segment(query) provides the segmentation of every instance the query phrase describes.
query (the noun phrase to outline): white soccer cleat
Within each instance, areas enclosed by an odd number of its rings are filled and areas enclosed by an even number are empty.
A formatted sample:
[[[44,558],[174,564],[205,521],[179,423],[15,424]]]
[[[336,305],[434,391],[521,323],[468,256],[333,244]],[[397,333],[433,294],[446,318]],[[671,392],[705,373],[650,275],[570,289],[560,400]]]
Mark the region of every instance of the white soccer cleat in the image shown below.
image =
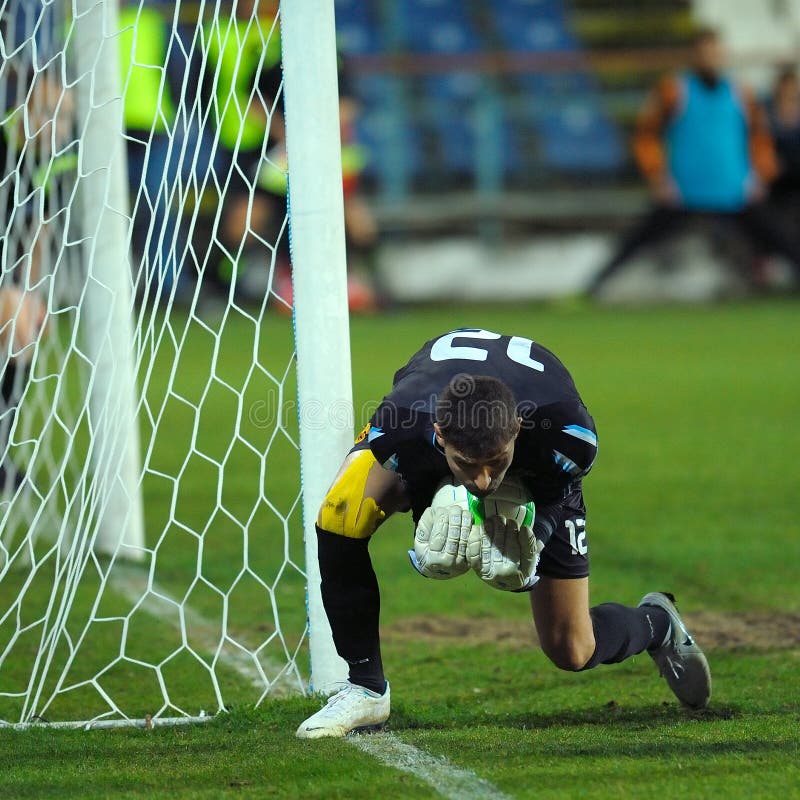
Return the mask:
[[[388,681],[384,694],[380,695],[365,688],[348,682],[341,690],[329,698],[326,705],[300,725],[296,732],[298,738],[342,737],[353,731],[364,731],[380,729],[388,719],[390,712],[390,691]]]
[[[664,641],[659,647],[648,651],[655,662],[670,688],[682,704],[691,709],[698,710],[706,707],[711,695],[711,676],[709,666],[705,656],[686,628],[674,604],[674,597],[667,593],[655,592],[644,595],[638,607],[651,606],[662,608],[670,617],[670,628]]]

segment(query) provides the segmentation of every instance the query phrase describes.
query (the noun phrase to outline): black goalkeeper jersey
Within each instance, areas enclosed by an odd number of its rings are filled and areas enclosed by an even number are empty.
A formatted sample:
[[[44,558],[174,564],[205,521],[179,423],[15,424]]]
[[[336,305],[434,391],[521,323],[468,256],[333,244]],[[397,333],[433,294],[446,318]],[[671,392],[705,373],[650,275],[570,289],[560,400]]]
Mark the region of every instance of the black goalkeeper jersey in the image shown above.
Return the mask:
[[[399,474],[409,488],[415,519],[427,507],[439,483],[450,474],[443,451],[437,444],[433,425],[437,395],[459,375],[486,375],[502,380],[514,393],[522,423],[509,473],[524,481],[537,508],[537,536],[546,541],[552,532],[547,507],[557,508],[591,468],[597,451],[597,437],[593,421],[582,401],[569,372],[556,356],[544,347],[528,339],[476,329],[460,329],[428,341],[394,377],[392,391],[383,400],[371,419],[367,435],[369,445],[378,462]]]

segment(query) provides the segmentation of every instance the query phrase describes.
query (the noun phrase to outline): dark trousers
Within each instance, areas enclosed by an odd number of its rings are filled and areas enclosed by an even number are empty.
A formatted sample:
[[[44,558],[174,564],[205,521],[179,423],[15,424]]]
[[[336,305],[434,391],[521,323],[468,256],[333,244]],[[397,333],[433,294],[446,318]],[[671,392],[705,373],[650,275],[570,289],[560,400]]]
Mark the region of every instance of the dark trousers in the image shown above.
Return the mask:
[[[788,259],[796,275],[800,280],[800,244],[785,232],[768,207],[763,204],[755,204],[736,212],[717,212],[699,211],[660,205],[653,208],[624,238],[616,253],[603,267],[593,280],[589,288],[590,293],[596,293],[624,263],[646,245],[654,245],[679,232],[695,219],[703,218],[734,228],[761,252],[778,254]]]
[[[12,492],[21,485],[24,475],[12,462],[8,454],[11,429],[15,420],[18,407],[28,382],[30,374],[30,365],[20,365],[15,361],[9,360],[0,372],[0,495]]]

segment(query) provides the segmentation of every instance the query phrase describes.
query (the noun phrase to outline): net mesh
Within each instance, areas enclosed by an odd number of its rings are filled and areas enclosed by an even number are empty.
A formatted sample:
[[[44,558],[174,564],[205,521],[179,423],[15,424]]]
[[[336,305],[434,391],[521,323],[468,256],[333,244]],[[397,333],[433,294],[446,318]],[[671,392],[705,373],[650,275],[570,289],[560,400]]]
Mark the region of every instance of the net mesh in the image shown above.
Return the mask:
[[[276,4],[267,1],[162,5],[60,0],[0,0],[0,102],[3,178],[0,184],[0,366],[0,720],[7,722],[156,718],[206,713],[304,687],[305,611],[293,344],[285,270],[286,211],[282,151],[280,40]]]

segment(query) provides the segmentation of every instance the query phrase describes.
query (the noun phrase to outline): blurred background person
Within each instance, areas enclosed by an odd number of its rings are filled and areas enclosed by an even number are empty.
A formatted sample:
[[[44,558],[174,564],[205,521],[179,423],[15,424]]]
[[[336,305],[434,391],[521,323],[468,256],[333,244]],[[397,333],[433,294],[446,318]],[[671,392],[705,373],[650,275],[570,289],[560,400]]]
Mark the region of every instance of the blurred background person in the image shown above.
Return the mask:
[[[787,223],[786,228],[793,231],[796,237],[800,237],[798,226],[800,219],[800,81],[795,67],[784,67],[778,72],[768,104],[769,117],[778,159],[778,175],[771,187],[770,198],[775,212]]]
[[[639,116],[634,143],[635,158],[655,200],[655,207],[623,240],[620,247],[589,284],[590,293],[596,295],[627,260],[645,246],[672,236],[697,216],[735,226],[761,253],[777,253],[787,258],[800,277],[800,247],[782,231],[764,201],[778,169],[766,115],[749,88],[737,84],[724,73],[725,52],[718,32],[706,27],[694,36],[691,67],[686,72],[664,78],[647,100]]]
[[[47,316],[47,306],[38,293],[25,290],[14,284],[0,286],[0,496],[12,492],[22,484],[24,472],[11,458],[8,452],[11,431],[16,418],[17,410],[29,380],[31,362],[39,339],[44,329]]]
[[[72,144],[74,95],[62,85],[58,69],[35,71],[26,60],[24,51],[18,51],[15,63],[8,62],[0,95],[3,123],[0,127],[0,166],[3,178],[0,182],[0,446],[0,495],[12,492],[22,484],[25,474],[21,466],[12,459],[9,446],[18,408],[29,384],[32,364],[48,318],[48,295],[52,290],[51,251],[62,228],[54,210],[62,207],[70,193],[77,164],[76,147]],[[18,29],[9,38],[21,35]]]
[[[386,302],[377,267],[377,250],[379,242],[379,230],[369,202],[362,191],[363,173],[370,157],[369,152],[358,139],[357,126],[361,108],[340,57],[339,84],[339,107],[342,154],[344,218],[348,260],[348,298],[351,311],[374,311]]]
[[[338,79],[344,218],[348,263],[347,287],[349,309],[354,312],[374,312],[386,302],[379,288],[380,282],[377,266],[379,231],[370,205],[361,188],[363,172],[369,160],[369,153],[358,140],[356,128],[361,105],[355,96],[340,56]],[[259,186],[274,197],[283,217],[287,210],[288,164],[285,142],[280,142],[269,151],[259,173]],[[279,254],[279,262],[272,290],[289,306],[292,302],[291,272],[289,265],[288,243],[284,237]]]
[[[176,97],[181,92],[170,68],[170,29],[161,10],[139,3],[121,7],[119,16],[120,34],[119,46],[121,85],[123,92],[124,122],[127,140],[128,174],[133,220],[132,245],[137,256],[143,259],[143,277],[135,276],[139,293],[150,292],[161,301],[169,298],[174,285],[178,284],[185,238],[180,226],[180,214],[173,209],[172,197],[176,180],[187,176],[181,168],[181,139],[178,134]]]
[[[273,26],[278,3],[274,0],[236,0],[226,13],[222,11],[203,26],[202,63],[200,67],[203,104],[208,110],[216,144],[212,168],[221,206],[218,238],[221,246],[214,277],[223,291],[231,282],[239,299],[261,301],[269,288],[271,251],[261,246],[260,241],[275,242],[281,232],[283,217],[271,194],[258,186],[258,176],[267,151],[284,140],[284,129],[281,93],[280,32],[277,23]]]

